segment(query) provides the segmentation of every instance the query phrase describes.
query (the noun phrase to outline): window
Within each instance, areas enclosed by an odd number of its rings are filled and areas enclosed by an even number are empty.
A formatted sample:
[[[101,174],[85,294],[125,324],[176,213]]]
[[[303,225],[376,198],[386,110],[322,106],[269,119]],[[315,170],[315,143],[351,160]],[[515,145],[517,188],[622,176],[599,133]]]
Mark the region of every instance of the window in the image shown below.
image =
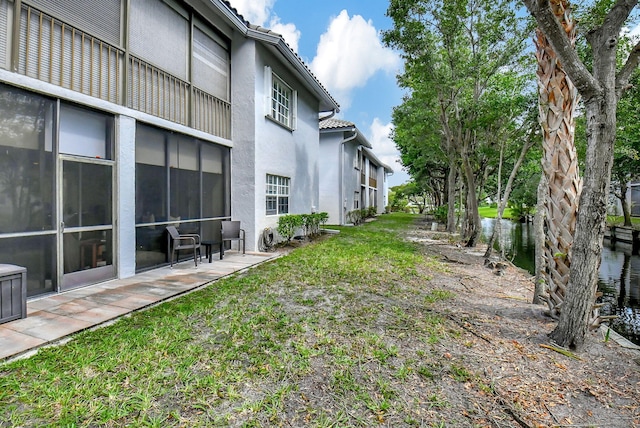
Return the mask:
[[[266,116],[292,130],[296,128],[297,92],[290,87],[281,79],[271,71],[271,68],[267,66],[265,69],[265,90],[267,88]]]
[[[363,167],[363,155],[361,150],[358,150],[356,154],[356,157],[354,161],[354,167],[357,169],[362,171]]]
[[[113,158],[112,152],[113,148],[112,140],[113,136],[113,117],[108,115],[65,104],[61,104],[60,113],[59,149],[60,153],[68,154],[93,158],[112,160]]]
[[[229,91],[230,83],[229,68],[230,70],[230,56],[227,44],[219,37],[204,27],[201,29],[194,26],[193,37],[193,84],[197,87],[223,101],[230,101]]]
[[[354,192],[353,209],[356,210],[360,208],[360,204],[359,206],[360,200],[360,193],[358,192]]]
[[[276,176],[267,174],[266,179],[266,214],[269,215],[288,214],[289,210],[289,195],[290,179],[287,177]]]

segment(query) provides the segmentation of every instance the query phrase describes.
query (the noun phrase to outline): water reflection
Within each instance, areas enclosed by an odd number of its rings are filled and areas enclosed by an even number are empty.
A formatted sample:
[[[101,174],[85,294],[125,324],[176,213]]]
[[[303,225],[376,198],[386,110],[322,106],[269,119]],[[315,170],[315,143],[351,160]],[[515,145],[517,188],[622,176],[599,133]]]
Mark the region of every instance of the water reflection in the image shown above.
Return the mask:
[[[614,245],[605,239],[602,255],[602,261],[599,274],[599,290],[603,292],[602,302],[605,303],[601,311],[603,315],[618,315],[617,319],[610,322],[613,329],[635,343],[640,345],[640,256],[632,251],[632,246],[628,244],[618,243]],[[529,223],[512,222],[503,220],[501,224],[502,243],[508,258],[512,260],[514,264],[534,274],[535,270],[535,243],[533,225]],[[494,219],[482,219],[483,234],[486,238],[492,233],[495,223]]]

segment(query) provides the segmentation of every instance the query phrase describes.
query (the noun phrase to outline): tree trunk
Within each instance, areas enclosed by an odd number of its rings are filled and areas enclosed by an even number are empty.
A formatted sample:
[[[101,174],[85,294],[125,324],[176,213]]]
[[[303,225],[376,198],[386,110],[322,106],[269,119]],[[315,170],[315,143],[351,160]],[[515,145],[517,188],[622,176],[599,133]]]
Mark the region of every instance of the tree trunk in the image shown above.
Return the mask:
[[[447,180],[447,202],[448,206],[447,217],[447,232],[451,233],[455,233],[456,229],[455,208],[456,190],[456,172],[457,168],[454,156],[450,155],[449,160],[449,170]]]
[[[480,234],[480,221],[476,191],[475,176],[468,157],[464,155],[462,162],[466,185],[466,201],[465,214],[466,224],[464,237],[467,241],[466,247],[475,247]]]
[[[586,36],[593,53],[593,63],[590,72],[574,50],[569,46],[563,28],[572,27],[561,19],[562,27],[558,25],[558,19],[552,13],[562,0],[541,1],[537,0],[523,0],[529,10],[545,33],[550,39],[585,101],[587,132],[587,146],[584,181],[572,250],[573,257],[570,268],[570,278],[558,325],[551,334],[551,338],[562,346],[580,350],[584,346],[587,331],[597,320],[597,309],[594,305],[602,248],[602,241],[605,233],[607,206],[616,133],[616,113],[617,103],[624,90],[628,88],[630,76],[640,63],[640,43],[635,44],[621,69],[616,73],[617,53],[620,31],[639,0],[616,0],[610,3],[606,16],[601,25],[587,32]]]
[[[623,213],[624,223],[624,227],[632,227],[631,216],[629,204],[627,197],[628,186],[626,181],[620,183],[620,197],[619,197],[621,204]]]
[[[542,167],[548,183],[548,193],[545,197],[545,214],[544,218],[546,235],[545,248],[545,260],[547,268],[544,272],[547,292],[546,300],[552,317],[557,318],[566,295],[566,290],[569,279],[572,256],[572,245],[578,208],[578,201],[582,185],[578,168],[578,161],[574,143],[575,123],[575,110],[578,100],[578,91],[564,71],[547,39],[541,31],[537,29],[536,36],[539,88],[539,110],[540,120],[543,131],[543,154]],[[575,42],[575,25],[567,10],[568,0],[554,2],[554,13],[562,23],[573,45]]]
[[[488,241],[486,250],[484,256],[485,260],[491,257],[496,238],[496,237],[501,236],[501,224],[504,207],[506,204],[506,197],[502,198],[502,169],[504,157],[504,142],[501,142],[500,147],[500,152],[497,177],[497,188],[498,210],[492,233]],[[499,244],[502,254],[504,254],[504,250],[503,243],[499,239]]]
[[[573,349],[582,349],[587,331],[597,320],[597,312],[593,311],[599,270],[601,259],[602,243],[606,227],[607,206],[616,130],[616,95],[613,88],[605,88],[601,96],[594,96],[585,102],[588,128],[587,133],[588,142],[585,166],[584,185],[580,202],[580,211],[590,215],[579,215],[573,246],[573,254],[570,277],[567,293],[558,324],[551,334],[551,338],[559,345]]]
[[[535,254],[535,286],[532,304],[544,304],[546,300],[546,284],[545,280],[546,276],[545,269],[546,271],[545,255],[545,240],[546,235],[544,229],[544,217],[546,213],[544,208],[547,202],[545,197],[548,192],[548,184],[546,180],[546,175],[542,173],[538,187],[537,194],[537,202],[536,213],[534,217]]]

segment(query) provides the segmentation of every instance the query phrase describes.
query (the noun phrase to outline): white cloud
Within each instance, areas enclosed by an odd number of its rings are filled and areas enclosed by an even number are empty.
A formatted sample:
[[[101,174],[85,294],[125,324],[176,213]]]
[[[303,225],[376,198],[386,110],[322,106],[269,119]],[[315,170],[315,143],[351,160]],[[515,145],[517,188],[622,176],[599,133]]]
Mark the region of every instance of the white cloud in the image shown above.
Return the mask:
[[[350,103],[350,93],[354,88],[366,86],[367,80],[379,71],[395,72],[400,64],[399,57],[391,50],[383,46],[377,31],[370,20],[366,22],[360,14],[349,17],[347,10],[343,10],[340,14],[331,21],[327,30],[321,37],[317,49],[316,56],[310,64],[310,68],[345,109]]]
[[[391,123],[383,124],[380,119],[375,117],[369,128],[370,137],[368,139],[372,146],[375,154],[381,161],[395,170],[399,168],[397,162],[399,159],[399,153],[395,145],[390,136],[393,126]]]
[[[236,8],[241,15],[252,24],[268,28],[282,36],[292,49],[296,52],[298,51],[298,44],[301,34],[293,23],[282,23],[277,15],[273,13],[273,6],[277,0],[230,0],[231,5]]]
[[[390,137],[393,127],[392,123],[383,124],[380,119],[375,117],[368,130],[370,135],[368,139],[372,146],[375,154],[381,161],[393,169],[394,173],[390,180],[390,186],[401,184],[409,180],[407,173],[402,170],[402,165],[400,162],[400,154],[394,142]]]
[[[251,23],[260,26],[264,26],[268,19],[271,13],[271,11],[276,0],[230,0],[231,6],[237,9],[242,16]]]
[[[284,24],[280,22],[280,18],[276,16],[273,16],[270,21],[269,28],[273,31],[283,36],[284,40],[287,42],[294,52],[298,53],[298,43],[301,36],[301,33],[293,23],[288,23]]]

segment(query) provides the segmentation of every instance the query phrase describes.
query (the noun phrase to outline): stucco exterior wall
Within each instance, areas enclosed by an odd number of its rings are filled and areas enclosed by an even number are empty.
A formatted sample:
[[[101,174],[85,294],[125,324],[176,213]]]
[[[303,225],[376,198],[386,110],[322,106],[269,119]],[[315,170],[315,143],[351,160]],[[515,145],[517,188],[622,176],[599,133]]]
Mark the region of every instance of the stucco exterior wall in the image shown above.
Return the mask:
[[[254,64],[256,42],[245,39],[242,35],[236,34],[232,42],[232,74],[231,85],[232,111],[232,140],[234,144],[231,153],[231,216],[233,220],[240,220],[246,235],[246,249],[253,252],[256,248],[256,203],[255,175],[256,155],[255,150],[256,130],[254,116],[256,101],[256,92],[248,89],[256,86],[256,76]]]
[[[344,199],[346,199],[343,223],[347,223],[346,214],[350,211],[354,211],[354,201],[356,198],[355,192],[361,192],[360,177],[361,171],[355,167],[359,144],[356,139],[348,142],[344,144],[344,151],[345,155],[344,166]]]
[[[117,139],[116,150],[116,159],[118,167],[116,168],[117,204],[117,217],[118,221],[117,234],[117,278],[123,278],[134,276],[136,268],[136,242],[135,215],[136,187],[130,183],[135,183],[135,144],[136,120],[127,116],[119,116],[115,122]]]
[[[265,227],[276,228],[279,215],[266,215],[266,174],[290,177],[289,214],[311,213],[313,209],[318,210],[319,200],[319,178],[318,161],[319,153],[318,100],[302,86],[300,82],[264,47],[257,45],[255,61],[255,88],[256,100],[254,113],[256,126],[255,187],[254,195],[256,232],[253,236],[254,244],[258,241],[259,235]],[[265,88],[264,80],[265,66],[269,66],[276,75],[297,92],[297,126],[293,131],[271,120],[266,117],[265,98],[270,96],[270,88]]]
[[[325,132],[321,133],[320,154],[320,175],[321,179],[320,188],[320,211],[326,211],[329,215],[329,224],[338,224],[343,225],[347,223],[346,214],[354,209],[355,192],[360,192],[360,170],[354,168],[359,144],[357,139],[349,140],[353,133],[339,130],[335,132]]]
[[[377,176],[378,188],[378,198],[377,211],[379,215],[385,212],[385,209],[388,204],[387,198],[388,192],[387,188],[388,188],[387,178],[384,167],[379,167]]]
[[[327,212],[329,216],[328,224],[341,224],[342,221],[341,216],[342,207],[340,189],[341,176],[340,169],[340,152],[343,132],[320,133],[319,164],[320,178],[319,193],[319,204],[318,211],[323,212]]]
[[[326,128],[321,132],[320,141],[320,175],[321,179],[320,190],[320,210],[328,212],[330,216],[329,224],[347,224],[347,213],[356,209],[364,209],[375,205],[379,214],[384,213],[387,203],[387,178],[384,167],[376,160],[370,158],[370,149],[364,149],[363,156],[362,170],[356,168],[358,153],[364,147],[368,147],[368,143],[362,140],[361,134],[354,134],[351,129],[333,128]],[[376,166],[375,178],[377,182],[376,189],[369,187],[369,178],[370,164]],[[361,173],[365,173],[365,186],[362,185]],[[358,202],[357,208],[355,203],[356,197]]]

